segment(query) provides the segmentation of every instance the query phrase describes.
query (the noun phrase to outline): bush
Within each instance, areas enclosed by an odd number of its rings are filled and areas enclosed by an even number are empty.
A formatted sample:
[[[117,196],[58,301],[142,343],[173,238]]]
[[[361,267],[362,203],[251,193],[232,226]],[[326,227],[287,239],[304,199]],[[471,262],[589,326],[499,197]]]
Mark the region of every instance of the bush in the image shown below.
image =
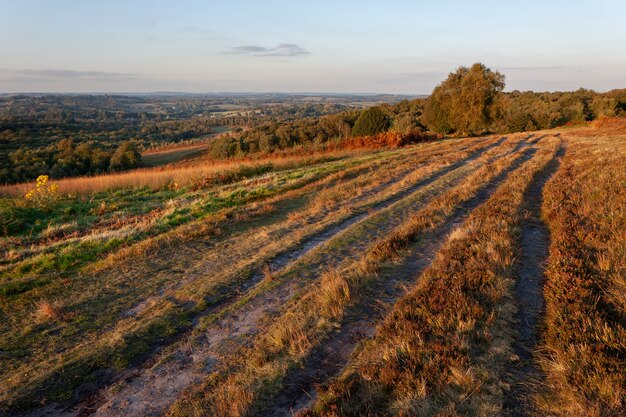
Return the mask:
[[[437,135],[415,131],[405,133],[393,132],[388,132],[380,133],[376,135],[368,136],[349,137],[342,141],[339,147],[344,147],[350,149],[370,148],[397,147],[404,146],[415,143],[439,139]]]
[[[390,118],[378,107],[373,107],[363,111],[357,120],[353,128],[352,133],[353,136],[369,136],[384,132],[388,130],[391,124]]]

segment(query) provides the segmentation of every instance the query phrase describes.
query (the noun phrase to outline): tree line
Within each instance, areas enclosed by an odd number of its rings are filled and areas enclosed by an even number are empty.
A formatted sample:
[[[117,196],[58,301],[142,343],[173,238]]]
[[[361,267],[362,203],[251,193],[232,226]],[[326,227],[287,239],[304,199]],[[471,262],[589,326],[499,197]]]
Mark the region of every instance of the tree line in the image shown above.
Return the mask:
[[[443,135],[477,135],[489,133],[507,133],[548,129],[564,125],[581,123],[602,117],[626,116],[626,89],[600,93],[584,89],[571,92],[503,92],[505,85],[505,76],[478,63],[468,67],[460,67],[439,84],[428,98],[402,102],[392,105],[381,105],[362,110],[351,109],[334,114],[282,123],[271,122],[261,123],[245,131],[236,131],[232,134],[212,141],[209,153],[212,158],[224,158],[256,151],[270,152],[300,145],[314,145],[337,142],[351,137],[372,136],[383,132],[410,133],[433,133]]]
[[[94,142],[84,142],[77,145],[70,139],[64,139],[55,144],[42,149],[22,149],[12,152],[9,156],[10,165],[0,168],[0,180],[7,183],[22,181],[26,178],[35,178],[43,173],[47,173],[54,178],[73,176],[88,175],[132,169],[141,166],[142,159],[136,143],[129,141],[122,142],[115,148],[111,150],[104,150]]]
[[[527,131],[552,128],[570,123],[581,123],[599,118],[626,115],[626,89],[600,93],[585,89],[569,92],[504,92],[505,76],[479,63],[471,66],[458,68],[437,86],[429,97],[397,102],[397,97],[387,97],[395,104],[382,104],[363,108],[369,99],[365,97],[342,97],[313,102],[302,96],[275,95],[243,97],[151,97],[145,98],[117,96],[16,96],[0,99],[0,183],[28,181],[46,173],[53,178],[94,174],[133,168],[141,164],[139,151],[182,141],[192,141],[214,132],[214,126],[230,126],[231,133],[211,140],[208,152],[211,158],[218,159],[258,152],[268,153],[297,146],[331,146],[339,144],[359,146],[406,143],[398,137],[422,139],[433,135],[473,135]],[[225,112],[225,107],[242,110]],[[390,135],[372,137],[385,132]]]
[[[17,95],[0,98],[0,184],[29,181],[43,174],[56,178],[79,175],[87,175],[133,168],[139,164],[132,157],[122,164],[114,157],[118,148],[131,146],[139,151],[158,148],[181,142],[189,143],[203,139],[216,132],[219,126],[240,127],[253,127],[268,121],[279,124],[305,118],[313,118],[343,110],[345,106],[333,103],[299,103],[299,97],[270,96],[266,97],[154,97],[46,95],[40,96]],[[223,112],[231,107],[242,111]],[[260,100],[271,100],[267,104]]]

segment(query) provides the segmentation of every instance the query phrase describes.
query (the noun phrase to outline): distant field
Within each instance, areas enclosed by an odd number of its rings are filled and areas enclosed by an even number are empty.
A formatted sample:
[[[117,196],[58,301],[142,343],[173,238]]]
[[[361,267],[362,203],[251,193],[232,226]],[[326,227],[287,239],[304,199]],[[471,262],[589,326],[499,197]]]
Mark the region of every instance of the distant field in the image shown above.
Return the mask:
[[[153,167],[178,162],[191,157],[199,155],[202,151],[206,150],[208,145],[204,144],[196,144],[183,147],[170,149],[161,151],[155,151],[142,154],[142,162],[144,166]]]
[[[618,416],[626,406],[626,280],[626,127],[621,121],[580,128],[439,141],[393,149],[347,151],[200,166],[143,170],[98,178],[102,183],[89,189],[89,177],[60,182],[62,192],[82,193],[74,198],[47,195],[27,203],[22,197],[2,198],[3,256],[0,269],[0,415],[109,416],[167,415],[266,416],[469,415]],[[201,144],[146,154],[143,161],[154,166],[179,161],[201,150]],[[14,195],[23,195],[25,189],[12,188]]]
[[[208,143],[203,142],[188,145],[172,146],[162,150],[153,150],[147,151],[142,154],[142,161],[144,166],[153,167],[174,163],[199,155],[208,148]],[[228,127],[215,127],[216,134],[206,136],[205,141],[210,140],[211,137],[225,133],[229,131]]]

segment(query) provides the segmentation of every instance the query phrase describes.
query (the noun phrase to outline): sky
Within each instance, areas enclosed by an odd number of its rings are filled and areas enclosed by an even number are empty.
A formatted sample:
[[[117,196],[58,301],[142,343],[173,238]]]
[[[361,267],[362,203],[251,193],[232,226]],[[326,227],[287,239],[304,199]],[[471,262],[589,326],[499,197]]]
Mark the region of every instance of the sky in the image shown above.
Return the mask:
[[[139,0],[0,0],[0,92],[144,92],[167,91],[194,92],[309,92],[427,94],[454,69],[480,62],[506,75],[507,90],[555,91],[588,88],[600,91],[626,87],[626,0],[463,1],[441,0],[335,1]]]

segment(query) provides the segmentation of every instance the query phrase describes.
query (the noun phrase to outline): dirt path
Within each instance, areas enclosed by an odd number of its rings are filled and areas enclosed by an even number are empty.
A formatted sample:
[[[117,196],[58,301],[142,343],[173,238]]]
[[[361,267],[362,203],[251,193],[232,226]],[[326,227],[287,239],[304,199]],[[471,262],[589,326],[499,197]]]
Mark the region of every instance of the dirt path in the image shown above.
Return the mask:
[[[67,410],[70,412],[55,415],[86,415],[93,414],[99,416],[160,414],[186,386],[199,383],[211,370],[222,354],[228,353],[258,332],[260,322],[270,314],[278,311],[285,302],[294,296],[306,281],[298,283],[288,282],[275,288],[267,294],[254,298],[243,306],[229,313],[210,326],[202,336],[171,351],[151,366],[138,369],[123,380],[101,394],[96,400],[84,406],[81,411]],[[308,238],[296,250],[282,253],[271,260],[272,269],[277,270],[286,268],[353,227],[410,197],[459,168],[473,161],[489,149],[501,144],[505,139],[503,138],[473,153],[469,157],[448,166],[374,206],[370,211],[359,214]],[[382,235],[395,226],[401,218],[397,215],[384,219],[383,224],[379,229],[371,231],[376,235]],[[306,265],[312,276],[304,278],[315,278],[321,264]],[[264,276],[257,272],[246,284],[249,289]],[[340,250],[335,259],[345,259],[348,254]],[[358,254],[358,244],[351,244],[351,252]],[[370,236],[361,243],[363,247],[374,239]],[[424,200],[418,199],[415,204],[423,204]],[[331,260],[327,258],[323,258],[322,264]],[[426,201],[433,196],[427,195]]]
[[[472,162],[490,149],[499,146],[507,137],[502,137],[497,141],[475,151],[466,158],[444,167],[373,204],[357,207],[362,203],[391,187],[407,179],[415,169],[428,165],[428,163],[421,163],[411,170],[405,170],[372,189],[355,198],[350,200],[350,206],[357,206],[350,216],[345,219],[323,225],[320,229],[305,236],[301,239],[294,239],[290,237],[290,233],[296,230],[300,225],[293,225],[272,238],[277,239],[286,239],[292,243],[285,245],[283,250],[273,255],[265,261],[265,265],[272,271],[278,271],[320,246],[333,237],[373,214],[389,207],[420,189],[429,185],[462,166]],[[161,289],[157,295],[149,297],[126,311],[123,316],[135,316],[151,306],[156,304],[160,298],[172,298],[171,293],[176,290],[190,284],[215,270],[219,264],[219,260],[208,258],[193,268],[188,270],[177,280]],[[233,281],[217,289],[214,299],[219,300],[211,308],[204,311],[193,319],[193,325],[197,324],[199,318],[214,313],[225,305],[236,303],[245,293],[256,285],[263,279],[264,275],[260,268],[256,266],[254,274],[244,280]],[[213,247],[219,252],[229,249]],[[316,219],[311,222],[315,223],[324,219]],[[235,241],[230,246],[239,246]],[[244,272],[242,268],[239,272],[241,276]],[[462,146],[459,151],[467,148]],[[179,304],[178,300],[172,300]]]
[[[321,229],[304,236],[302,240],[294,240],[289,235],[301,226],[296,224],[281,230],[281,221],[276,221],[275,226],[276,230],[272,229],[273,239],[289,240],[292,244],[286,244],[282,251],[275,254],[265,262],[272,271],[280,269],[286,264],[298,258],[336,234],[362,219],[373,211],[383,209],[408,195],[418,188],[428,184],[450,171],[451,167],[445,167],[438,171],[408,187],[393,194],[373,205],[365,206],[353,211],[351,216],[340,221],[323,224],[325,216],[306,219],[307,224],[322,223]],[[143,311],[144,307],[152,305],[159,298],[165,298],[172,292],[215,270],[219,264],[219,260],[204,257],[199,264],[185,270],[179,270],[179,278],[159,290],[158,294],[142,301],[128,310],[124,315],[133,316]],[[428,162],[422,161],[412,168],[405,169],[368,191],[334,208],[338,210],[347,204],[351,206],[357,206],[389,188],[405,180],[418,168],[428,165]],[[241,282],[232,283],[238,285],[221,288],[219,293],[240,294],[257,284],[263,276],[258,270],[251,278]],[[223,242],[206,244],[197,252],[202,253],[208,249],[219,252],[228,251],[228,245],[235,248],[240,246],[237,240],[242,236],[234,236]],[[491,144],[478,150],[462,161],[473,160],[492,147],[502,143],[502,138],[498,143]],[[220,304],[232,302],[234,297],[220,300]],[[244,254],[240,255],[252,259],[253,253]],[[460,152],[464,150],[469,146],[463,146],[456,151]],[[286,220],[288,212],[282,215]]]
[[[161,355],[153,356],[144,366],[132,369],[117,377],[113,390],[107,390],[76,407],[71,406],[50,406],[39,410],[29,415],[88,415],[94,412],[94,407],[100,409],[95,415],[115,415],[128,414],[139,415],[160,410],[175,399],[175,393],[189,384],[198,382],[199,377],[203,377],[208,369],[197,372],[198,363],[210,364],[217,345],[223,345],[221,349],[227,349],[229,345],[227,341],[242,335],[252,335],[258,327],[258,323],[272,308],[276,308],[295,294],[297,287],[284,286],[276,288],[273,293],[261,298],[260,303],[250,303],[238,312],[234,312],[223,319],[206,338],[203,343],[211,348],[212,354],[202,351],[195,352],[195,348],[185,347],[167,355],[169,359],[164,361]],[[502,144],[507,139],[503,137],[498,140],[478,149],[465,158],[439,170],[381,201],[336,224],[330,226],[305,238],[294,250],[289,250],[278,254],[269,261],[272,270],[278,271],[293,263],[323,245],[334,237],[366,219],[371,217],[437,181],[459,168],[474,161],[487,151]],[[226,299],[217,305],[206,311],[202,315],[211,314],[226,306],[237,302],[246,291],[254,287],[264,276],[258,271],[239,286],[227,290],[232,294],[240,294]],[[120,398],[124,395],[112,395],[112,391],[130,391],[123,388],[126,384],[131,385],[138,394],[147,390],[157,394],[156,400],[145,401],[131,395],[128,400],[116,403],[116,399],[104,400],[109,397]],[[385,181],[384,188],[402,180],[404,176]],[[383,229],[381,233],[395,225],[391,218],[388,227]],[[362,199],[381,191],[378,187]],[[179,365],[191,372],[181,371]],[[127,404],[134,404],[131,408],[126,408]],[[151,385],[146,381],[153,381],[155,385]],[[163,363],[169,361],[168,365],[164,367]],[[195,325],[200,317],[196,317]]]
[[[474,152],[465,159],[458,161],[443,168],[420,180],[386,199],[368,207],[366,211],[358,212],[353,216],[311,235],[301,242],[299,246],[293,250],[279,253],[267,263],[271,271],[278,271],[324,244],[335,236],[368,217],[389,207],[413,194],[417,191],[431,184],[457,169],[476,160],[487,151],[502,144],[507,138],[503,138]],[[257,284],[264,276],[261,271],[257,271],[249,281],[236,291],[240,292],[248,289]],[[402,180],[403,176],[386,183],[384,187],[378,188],[354,201],[360,201]],[[510,152],[515,152],[516,148]]]
[[[464,222],[471,211],[487,200],[509,173],[531,158],[536,149],[530,149],[525,155],[514,162],[510,167],[494,178],[471,199],[460,206],[451,214],[446,222],[421,237],[420,242],[400,264],[393,266],[381,276],[369,294],[343,318],[341,328],[313,350],[302,366],[294,370],[283,382],[283,390],[275,399],[270,400],[271,404],[255,415],[270,417],[289,417],[312,404],[316,396],[315,387],[338,375],[347,364],[354,349],[362,340],[373,336],[376,324],[401,296],[405,293],[407,286],[412,286],[425,268],[433,261],[437,252],[450,233]]]
[[[533,352],[537,344],[537,326],[543,310],[543,289],[545,263],[549,253],[550,238],[548,229],[541,219],[541,210],[543,199],[542,192],[546,183],[559,168],[561,159],[565,148],[561,148],[555,157],[529,188],[525,196],[524,215],[521,225],[520,257],[517,263],[516,272],[517,279],[515,289],[515,295],[518,301],[517,330],[519,337],[515,344],[515,352],[519,359],[515,366],[507,377],[511,384],[511,391],[505,396],[504,411],[503,415],[510,417],[524,417],[532,415],[530,411],[531,403],[529,397],[533,386],[540,376],[540,372],[533,361]]]

